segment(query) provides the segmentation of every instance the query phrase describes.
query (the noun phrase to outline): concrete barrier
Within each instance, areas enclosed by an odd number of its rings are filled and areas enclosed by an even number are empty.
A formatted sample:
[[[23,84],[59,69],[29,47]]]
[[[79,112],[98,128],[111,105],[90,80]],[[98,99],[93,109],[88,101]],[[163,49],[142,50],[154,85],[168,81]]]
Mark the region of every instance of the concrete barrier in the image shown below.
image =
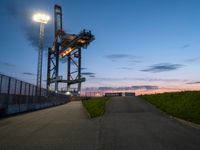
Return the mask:
[[[19,107],[19,105],[15,104],[13,105],[8,105],[7,110],[7,112],[5,113],[10,114],[19,113],[20,112]]]
[[[5,115],[17,114],[17,113],[30,111],[37,110],[54,106],[60,105],[66,103],[70,101],[69,97],[64,95],[41,96],[42,97],[34,96],[16,95],[0,94],[0,117],[7,116]]]

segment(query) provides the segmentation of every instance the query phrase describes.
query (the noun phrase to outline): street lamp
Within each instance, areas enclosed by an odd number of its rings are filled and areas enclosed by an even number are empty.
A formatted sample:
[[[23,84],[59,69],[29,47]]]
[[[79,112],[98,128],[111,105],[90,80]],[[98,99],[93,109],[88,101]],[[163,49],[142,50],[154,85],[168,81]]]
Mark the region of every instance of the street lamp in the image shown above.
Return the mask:
[[[44,25],[47,24],[50,19],[50,17],[48,15],[40,13],[35,14],[33,16],[33,20],[36,22],[40,23],[39,41],[39,45],[38,49],[39,47],[38,54],[38,58],[37,73],[37,83],[36,81],[37,89],[37,96],[41,96],[41,91],[42,75],[42,62],[43,52],[44,36]]]

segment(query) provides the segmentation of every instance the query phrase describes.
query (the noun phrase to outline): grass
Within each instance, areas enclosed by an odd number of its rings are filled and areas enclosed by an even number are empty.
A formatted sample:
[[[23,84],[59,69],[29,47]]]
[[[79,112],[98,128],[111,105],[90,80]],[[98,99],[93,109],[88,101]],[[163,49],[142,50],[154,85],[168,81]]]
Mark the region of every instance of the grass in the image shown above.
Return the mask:
[[[162,94],[144,95],[142,96],[143,98],[162,110],[167,113],[173,116],[181,118],[185,120],[200,124],[200,91],[187,91],[185,92],[164,93]]]
[[[83,105],[86,109],[90,115],[91,118],[97,117],[103,115],[103,114],[105,110],[105,105],[109,98],[107,97],[97,97],[95,98],[90,98],[92,99],[82,101]]]

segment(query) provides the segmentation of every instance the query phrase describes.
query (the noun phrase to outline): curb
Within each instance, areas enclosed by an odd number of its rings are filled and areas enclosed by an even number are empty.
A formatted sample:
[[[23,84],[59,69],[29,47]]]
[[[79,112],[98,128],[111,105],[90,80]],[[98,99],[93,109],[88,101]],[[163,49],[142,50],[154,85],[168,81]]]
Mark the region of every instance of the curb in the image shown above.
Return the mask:
[[[184,120],[180,118],[172,116],[168,116],[171,118],[187,126],[191,127],[195,129],[200,130],[200,125],[189,121]]]
[[[83,100],[81,100],[81,101],[84,111],[87,115],[90,120],[91,118],[91,116],[83,104]]]
[[[172,116],[169,114],[163,111],[159,108],[154,105],[148,101],[141,97],[138,98],[140,98],[155,108],[159,111],[164,115],[169,118],[174,120],[184,125],[197,130],[200,130],[200,124],[197,124],[183,119],[173,116]]]
[[[87,110],[83,104],[83,100],[81,101],[84,108],[84,110],[88,116],[89,119],[93,119],[103,116],[105,113],[106,105],[108,102],[110,98],[108,98],[105,104],[105,106],[104,111],[99,115],[101,116],[91,117],[91,116],[89,112]]]

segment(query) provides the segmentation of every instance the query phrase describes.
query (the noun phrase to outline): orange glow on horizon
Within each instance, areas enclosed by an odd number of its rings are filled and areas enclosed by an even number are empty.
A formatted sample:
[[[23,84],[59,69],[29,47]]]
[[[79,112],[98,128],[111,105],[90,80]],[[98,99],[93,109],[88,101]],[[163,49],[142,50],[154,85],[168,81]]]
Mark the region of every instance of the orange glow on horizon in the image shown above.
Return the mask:
[[[133,90],[112,90],[102,91],[98,90],[90,91],[82,91],[82,96],[90,96],[91,94],[95,96],[95,95],[102,96],[106,93],[110,93],[123,92],[133,92],[137,95],[152,94],[164,93],[169,92],[173,92],[190,91],[200,91],[200,86],[188,85],[187,86],[185,85],[180,86],[180,85],[178,86],[173,86],[161,87],[157,89],[154,89],[150,90],[152,89],[146,90],[147,89]]]

